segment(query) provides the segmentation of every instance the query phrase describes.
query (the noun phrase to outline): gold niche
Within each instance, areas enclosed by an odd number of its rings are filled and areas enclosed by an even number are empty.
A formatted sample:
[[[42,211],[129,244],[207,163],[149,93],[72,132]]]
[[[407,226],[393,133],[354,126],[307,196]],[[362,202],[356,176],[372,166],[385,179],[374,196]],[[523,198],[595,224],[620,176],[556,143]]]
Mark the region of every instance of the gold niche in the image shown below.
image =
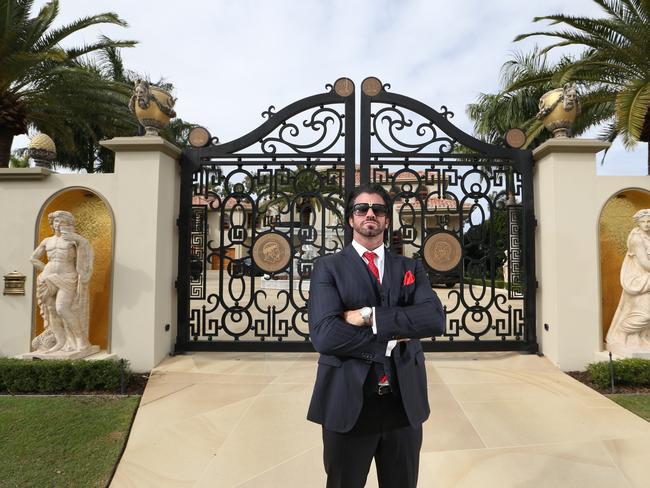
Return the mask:
[[[101,197],[89,189],[83,188],[70,188],[55,195],[42,209],[38,223],[36,240],[34,248],[45,238],[54,234],[48,222],[48,214],[57,210],[64,210],[74,214],[76,225],[76,232],[88,239],[94,250],[94,270],[89,289],[90,310],[89,315],[89,339],[92,344],[97,345],[103,350],[109,350],[111,293],[112,287],[113,235],[113,219],[111,210]],[[32,334],[32,340],[43,331],[43,321],[34,298],[34,324]],[[42,259],[47,262],[45,255]]]
[[[606,336],[619,302],[622,290],[620,283],[620,272],[627,248],[627,237],[635,225],[632,216],[639,210],[650,207],[650,192],[634,189],[629,189],[616,194],[608,200],[601,212],[599,224],[600,265],[602,325],[603,341]]]

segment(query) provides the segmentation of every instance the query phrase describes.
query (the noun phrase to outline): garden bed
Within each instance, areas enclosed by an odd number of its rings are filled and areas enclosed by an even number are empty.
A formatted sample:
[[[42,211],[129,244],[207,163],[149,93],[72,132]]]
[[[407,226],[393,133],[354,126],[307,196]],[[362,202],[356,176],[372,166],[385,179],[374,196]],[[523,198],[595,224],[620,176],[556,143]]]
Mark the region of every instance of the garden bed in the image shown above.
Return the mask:
[[[574,371],[569,371],[567,374],[596,391],[604,395],[617,394],[650,394],[650,387],[644,386],[615,385],[613,393],[612,391],[611,387],[602,388],[597,385],[591,380],[588,372]]]

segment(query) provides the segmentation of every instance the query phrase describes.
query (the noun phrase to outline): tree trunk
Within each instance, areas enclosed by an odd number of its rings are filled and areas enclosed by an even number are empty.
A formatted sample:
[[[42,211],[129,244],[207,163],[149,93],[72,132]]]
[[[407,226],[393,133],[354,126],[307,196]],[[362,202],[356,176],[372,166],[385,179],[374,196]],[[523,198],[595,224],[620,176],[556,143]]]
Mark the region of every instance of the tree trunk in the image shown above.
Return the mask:
[[[6,168],[9,166],[11,150],[12,143],[14,136],[12,133],[0,127],[0,168]]]
[[[647,144],[647,163],[648,167],[647,174],[650,175],[650,141],[648,141]]]

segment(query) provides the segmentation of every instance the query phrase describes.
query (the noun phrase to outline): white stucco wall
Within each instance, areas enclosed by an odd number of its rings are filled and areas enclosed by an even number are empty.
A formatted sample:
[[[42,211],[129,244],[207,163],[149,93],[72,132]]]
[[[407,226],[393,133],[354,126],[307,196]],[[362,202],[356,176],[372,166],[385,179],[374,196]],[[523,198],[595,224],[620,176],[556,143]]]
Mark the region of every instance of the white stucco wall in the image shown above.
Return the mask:
[[[4,179],[0,173],[0,207],[4,210],[0,224],[0,277],[16,269],[27,276],[25,296],[0,296],[0,356],[15,356],[29,351],[32,323],[34,273],[29,258],[35,246],[36,219],[41,208],[52,195],[68,187],[87,187],[104,197],[114,214],[115,238],[110,330],[111,352],[129,360],[134,371],[146,371],[155,366],[172,350],[176,331],[176,294],[174,284],[177,271],[177,221],[179,196],[179,180],[178,149],[158,137],[115,138],[104,145],[116,152],[115,174],[52,174],[41,179]]]
[[[601,210],[609,198],[621,190],[629,188],[642,188],[650,190],[650,176],[597,176],[596,154],[609,146],[598,140],[570,139],[552,139],[535,150],[535,213],[538,223],[536,231],[536,272],[539,285],[537,296],[537,333],[541,351],[563,370],[582,370],[587,364],[596,360],[596,353],[602,350],[600,270],[598,222]]]
[[[0,208],[4,210],[0,222],[0,277],[15,270],[27,275],[26,296],[0,296],[0,356],[13,356],[29,351],[33,305],[33,273],[29,257],[35,245],[36,219],[43,204],[54,194],[68,187],[86,187],[101,195],[114,212],[115,236],[111,324],[111,352],[129,360],[135,371],[146,371],[155,366],[172,350],[176,331],[176,292],[174,286],[177,270],[177,235],[176,221],[179,205],[179,150],[157,137],[116,138],[104,144],[116,152],[116,172],[112,174],[52,174],[41,179],[5,179],[8,175],[0,170]],[[535,150],[535,214],[538,221],[536,232],[537,312],[537,333],[541,351],[563,370],[583,369],[602,348],[598,236],[598,220],[602,207],[613,194],[628,188],[650,189],[650,177],[596,176],[596,153],[608,146],[600,141],[567,139],[549,141]],[[25,170],[26,176],[39,170]]]
[[[116,184],[116,174],[99,174],[95,175],[77,174],[58,174],[54,173],[41,179],[0,179],[0,206],[3,210],[0,222],[0,277],[14,270],[26,275],[25,296],[8,296],[0,295],[0,356],[12,356],[23,353],[29,352],[32,326],[34,271],[29,259],[36,245],[37,221],[41,209],[52,196],[67,187],[83,187],[91,189],[105,198],[111,208]],[[34,174],[34,171],[25,174]]]

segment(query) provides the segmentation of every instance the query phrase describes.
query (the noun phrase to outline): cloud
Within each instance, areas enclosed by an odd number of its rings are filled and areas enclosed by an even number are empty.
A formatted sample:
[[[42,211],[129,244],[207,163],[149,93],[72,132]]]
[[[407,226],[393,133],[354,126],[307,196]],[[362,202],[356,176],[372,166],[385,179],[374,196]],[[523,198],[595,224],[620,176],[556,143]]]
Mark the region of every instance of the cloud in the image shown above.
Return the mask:
[[[100,32],[115,38],[132,38],[140,41],[139,46],[123,51],[126,66],[156,79],[164,77],[176,86],[177,112],[183,119],[204,125],[223,141],[231,140],[248,132],[264,121],[259,114],[272,104],[280,108],[300,98],[323,91],[325,85],[344,75],[352,78],[358,86],[366,76],[374,75],[391,84],[392,90],[419,99],[437,109],[444,104],[457,114],[453,123],[471,133],[471,124],[464,113],[466,105],[474,101],[479,93],[495,91],[498,85],[500,67],[512,50],[529,48],[535,41],[512,44],[515,35],[544,27],[531,22],[534,16],[560,12],[594,16],[602,14],[593,0],[550,0],[540,3],[503,0],[488,2],[473,0],[444,1],[440,0],[221,0],[147,1],[136,3],[124,0],[62,0],[60,20],[69,22],[80,17],[106,11],[115,11],[131,25],[128,29],[105,26],[73,39],[73,43],[92,42]],[[621,150],[617,147],[607,159],[619,161]],[[643,150],[631,155],[637,161],[644,161]]]

